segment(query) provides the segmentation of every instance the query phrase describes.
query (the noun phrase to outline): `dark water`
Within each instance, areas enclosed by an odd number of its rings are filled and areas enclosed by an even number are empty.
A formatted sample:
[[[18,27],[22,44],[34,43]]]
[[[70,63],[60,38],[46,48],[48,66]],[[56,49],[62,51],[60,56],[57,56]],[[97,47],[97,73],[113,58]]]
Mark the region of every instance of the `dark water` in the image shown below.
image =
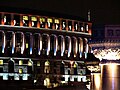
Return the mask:
[[[120,65],[112,64],[108,64],[110,65],[101,65],[101,73],[96,73],[92,75],[91,76],[93,84],[91,86],[91,90],[120,90]]]

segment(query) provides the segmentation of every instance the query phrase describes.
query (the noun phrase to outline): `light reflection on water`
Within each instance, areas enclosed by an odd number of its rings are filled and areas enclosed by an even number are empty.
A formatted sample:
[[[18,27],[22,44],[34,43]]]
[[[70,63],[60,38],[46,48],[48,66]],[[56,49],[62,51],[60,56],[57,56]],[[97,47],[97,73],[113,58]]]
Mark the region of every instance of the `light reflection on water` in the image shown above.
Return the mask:
[[[98,75],[98,73],[91,75],[91,79],[93,80],[92,83],[93,81],[92,88],[91,90],[120,90],[120,65],[113,64],[109,64],[107,65],[101,65],[101,74],[99,73]]]

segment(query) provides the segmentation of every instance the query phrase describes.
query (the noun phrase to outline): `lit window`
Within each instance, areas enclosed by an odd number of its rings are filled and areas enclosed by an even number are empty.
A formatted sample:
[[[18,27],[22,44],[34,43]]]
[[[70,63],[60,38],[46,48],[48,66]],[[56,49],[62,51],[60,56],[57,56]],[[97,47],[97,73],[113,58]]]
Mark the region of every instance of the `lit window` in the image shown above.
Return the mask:
[[[49,64],[49,61],[46,61],[45,64],[45,66],[49,66],[50,62]]]
[[[32,16],[31,19],[31,21],[37,21],[37,17]]]
[[[49,19],[48,17],[47,22],[52,23],[52,19],[50,17]]]
[[[23,20],[28,20],[28,16],[23,16]]]
[[[3,60],[0,60],[0,65],[3,65]]]
[[[26,43],[26,48],[28,48],[28,43]]]
[[[32,65],[33,61],[32,63],[31,59],[29,59],[28,64],[28,66],[32,66]]]
[[[88,25],[86,25],[86,31],[88,31]]]
[[[83,25],[81,28],[81,31],[83,31]]]
[[[21,67],[19,70],[20,75],[21,74],[23,73],[23,69]]]
[[[40,66],[40,61],[37,61],[37,66]]]
[[[45,18],[40,18],[40,22],[45,22]]]
[[[50,86],[50,79],[48,78],[47,77],[44,81],[44,86],[48,86],[46,87]]]
[[[19,65],[23,65],[23,61],[21,59],[19,62]]]
[[[4,16],[4,23],[6,23],[6,16]]]
[[[58,24],[59,24],[59,19],[55,19],[55,23]]]

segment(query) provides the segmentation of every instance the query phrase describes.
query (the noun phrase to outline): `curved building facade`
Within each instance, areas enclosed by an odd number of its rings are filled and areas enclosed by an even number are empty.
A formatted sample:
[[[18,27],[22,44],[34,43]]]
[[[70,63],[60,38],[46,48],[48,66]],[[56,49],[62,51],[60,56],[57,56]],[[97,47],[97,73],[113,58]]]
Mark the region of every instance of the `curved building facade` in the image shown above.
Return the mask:
[[[91,50],[89,50],[88,39],[90,38],[91,34],[91,26],[92,24],[90,22],[82,21],[76,19],[62,18],[56,17],[46,16],[31,14],[11,13],[5,12],[0,12],[0,65],[0,78],[2,82],[5,81],[27,81],[31,82],[31,84],[39,85],[43,85],[49,88],[58,86],[62,84],[63,83],[68,83],[69,81],[86,82],[86,69],[85,64],[84,62],[87,57],[87,53]]]

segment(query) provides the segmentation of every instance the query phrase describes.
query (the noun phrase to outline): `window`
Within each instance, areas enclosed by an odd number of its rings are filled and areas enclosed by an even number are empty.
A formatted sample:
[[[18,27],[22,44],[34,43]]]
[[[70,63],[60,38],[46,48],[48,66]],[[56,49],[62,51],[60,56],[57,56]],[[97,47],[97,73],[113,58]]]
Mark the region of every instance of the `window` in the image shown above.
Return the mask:
[[[40,61],[37,61],[37,66],[40,66]]]
[[[19,65],[23,65],[23,61],[21,60],[19,60]]]
[[[64,20],[62,20],[62,30],[66,30],[66,21]]]
[[[50,18],[47,19],[48,28],[52,29],[53,24],[53,20]]]
[[[3,20],[4,20],[4,24],[7,25],[11,25],[11,15],[9,14],[5,14]]]
[[[89,27],[86,23],[85,27],[86,25],[85,31],[88,32]]]
[[[78,22],[74,22],[74,31],[78,31]]]
[[[40,18],[40,28],[45,28],[45,18]]]
[[[3,60],[0,60],[0,65],[3,65]]]
[[[25,34],[25,44],[26,48],[25,46],[25,51],[26,55],[31,55],[32,53],[33,40],[32,35],[32,34],[28,32],[26,33]]]
[[[37,17],[33,16],[32,15],[31,20],[32,27],[37,27]]]
[[[54,23],[55,21],[55,29],[58,29],[56,30],[60,29],[60,23],[59,19],[55,19]]]
[[[117,29],[116,32],[116,36],[120,36],[120,29]]]
[[[28,64],[28,66],[32,66],[33,62],[32,63],[31,59],[29,59]]]
[[[15,43],[16,47],[15,46],[16,50],[15,50],[17,54],[21,54],[21,49],[23,41],[23,39],[22,34],[18,32],[17,34],[16,32],[16,40],[15,38],[16,42],[16,45]]]
[[[6,32],[6,46],[5,51],[6,53],[11,55],[12,53],[13,41],[13,33],[11,32]]]
[[[113,30],[112,29],[108,29],[107,32],[108,37],[109,36],[113,36],[114,34],[113,35]]]
[[[20,26],[20,15],[14,15],[14,26]]]
[[[47,60],[45,63],[44,73],[49,73],[50,71],[50,62]]]
[[[23,69],[21,67],[19,70],[19,74],[22,74],[23,73]]]
[[[71,32],[72,28],[72,21],[68,21],[68,30],[70,30]]]
[[[29,17],[27,16],[23,16],[23,26],[29,26]]]
[[[2,21],[2,14],[0,14],[0,25]]]

